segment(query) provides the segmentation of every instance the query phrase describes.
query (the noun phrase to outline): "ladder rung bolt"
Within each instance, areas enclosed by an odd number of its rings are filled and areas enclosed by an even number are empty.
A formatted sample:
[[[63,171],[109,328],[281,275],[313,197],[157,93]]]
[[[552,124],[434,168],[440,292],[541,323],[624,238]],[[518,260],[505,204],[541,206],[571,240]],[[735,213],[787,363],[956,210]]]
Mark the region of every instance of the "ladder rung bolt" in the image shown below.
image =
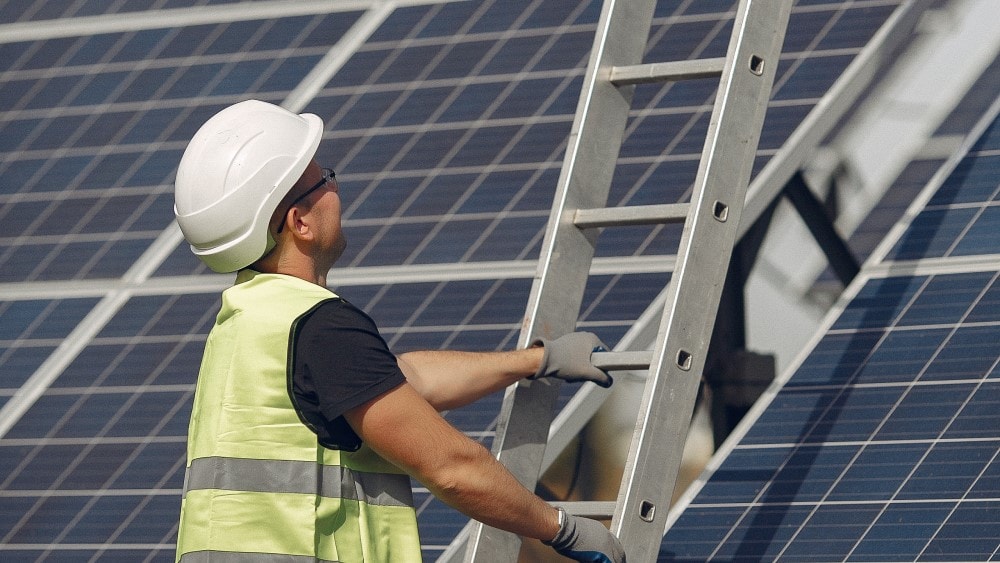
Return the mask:
[[[640,502],[639,511],[639,516],[643,521],[650,522],[654,521],[655,515],[655,504],[648,500],[644,500]]]
[[[713,208],[713,215],[718,221],[722,222],[726,222],[728,216],[729,206],[719,201],[716,201]]]
[[[686,371],[690,370],[692,363],[692,354],[684,350],[679,350],[676,362],[678,367],[683,370]]]
[[[764,69],[764,59],[757,55],[751,55],[749,64],[749,68],[752,73],[758,76],[762,76]]]

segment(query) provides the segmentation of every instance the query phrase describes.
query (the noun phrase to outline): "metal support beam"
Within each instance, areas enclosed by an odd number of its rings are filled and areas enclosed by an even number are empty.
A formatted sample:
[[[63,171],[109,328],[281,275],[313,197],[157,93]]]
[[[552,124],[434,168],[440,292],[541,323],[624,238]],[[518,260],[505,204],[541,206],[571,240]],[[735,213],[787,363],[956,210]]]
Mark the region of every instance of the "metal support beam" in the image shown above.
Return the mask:
[[[860,271],[860,264],[844,240],[837,231],[833,222],[822,203],[808,186],[800,170],[790,178],[782,193],[794,207],[803,220],[828,260],[831,267],[844,286],[848,285]]]

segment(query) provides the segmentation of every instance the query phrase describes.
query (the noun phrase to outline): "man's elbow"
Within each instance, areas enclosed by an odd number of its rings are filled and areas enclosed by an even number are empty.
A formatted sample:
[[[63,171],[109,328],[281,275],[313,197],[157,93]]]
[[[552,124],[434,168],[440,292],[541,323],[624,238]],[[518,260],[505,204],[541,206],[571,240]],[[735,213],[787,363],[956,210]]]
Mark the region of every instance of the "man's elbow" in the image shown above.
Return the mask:
[[[422,475],[419,479],[436,496],[447,503],[474,495],[484,485],[480,474],[483,467],[491,461],[491,454],[479,444],[470,440],[466,443],[451,450],[432,466],[421,471]]]

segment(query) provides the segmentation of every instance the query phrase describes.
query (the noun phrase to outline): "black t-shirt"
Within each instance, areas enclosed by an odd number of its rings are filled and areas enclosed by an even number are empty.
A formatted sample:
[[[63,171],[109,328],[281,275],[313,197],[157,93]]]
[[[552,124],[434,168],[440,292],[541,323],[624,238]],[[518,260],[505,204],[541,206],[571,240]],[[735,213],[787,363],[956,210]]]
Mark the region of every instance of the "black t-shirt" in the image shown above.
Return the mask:
[[[289,385],[292,399],[303,422],[317,434],[320,444],[335,449],[354,451],[361,447],[361,440],[343,417],[343,413],[368,401],[402,384],[405,380],[394,356],[371,318],[362,311],[342,299],[336,298],[322,302],[300,317],[293,326],[290,350],[292,371]]]

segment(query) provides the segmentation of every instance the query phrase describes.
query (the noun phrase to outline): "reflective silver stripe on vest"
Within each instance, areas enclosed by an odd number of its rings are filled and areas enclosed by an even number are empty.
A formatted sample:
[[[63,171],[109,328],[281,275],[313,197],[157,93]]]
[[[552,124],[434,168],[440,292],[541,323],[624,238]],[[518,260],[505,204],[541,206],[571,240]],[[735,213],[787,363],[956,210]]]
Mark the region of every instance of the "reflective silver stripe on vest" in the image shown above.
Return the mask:
[[[179,560],[180,563],[338,563],[335,561],[330,561],[309,556],[263,553],[239,553],[216,551],[198,551],[184,554]]]
[[[356,500],[372,505],[413,507],[412,492],[408,476],[358,472],[344,467],[323,465],[313,462],[278,460],[266,460],[214,457],[194,459],[185,476],[184,494],[191,490],[206,489],[217,489],[256,492],[318,494],[323,497]]]

